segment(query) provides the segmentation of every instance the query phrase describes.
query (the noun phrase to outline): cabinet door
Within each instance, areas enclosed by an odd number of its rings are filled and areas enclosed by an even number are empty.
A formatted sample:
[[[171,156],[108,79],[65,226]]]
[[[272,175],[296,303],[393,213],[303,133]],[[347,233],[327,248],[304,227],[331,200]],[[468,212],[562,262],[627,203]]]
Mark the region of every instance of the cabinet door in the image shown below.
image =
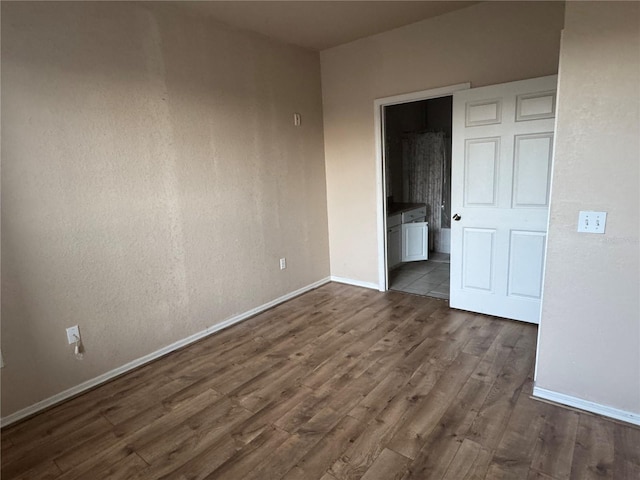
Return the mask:
[[[388,268],[390,269],[398,265],[401,261],[401,248],[402,244],[401,231],[401,225],[396,226],[392,227],[387,230],[387,246]]]
[[[401,258],[402,262],[422,261],[428,259],[428,222],[419,222],[415,223],[402,224],[402,254]]]

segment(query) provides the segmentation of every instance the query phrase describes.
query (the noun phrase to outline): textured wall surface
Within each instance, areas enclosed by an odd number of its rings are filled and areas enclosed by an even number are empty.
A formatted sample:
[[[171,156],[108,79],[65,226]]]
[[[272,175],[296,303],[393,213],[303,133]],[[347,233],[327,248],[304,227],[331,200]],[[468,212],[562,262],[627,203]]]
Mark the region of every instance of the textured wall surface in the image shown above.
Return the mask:
[[[481,86],[548,75],[557,73],[560,35],[563,23],[564,4],[560,2],[485,2],[477,5],[321,52],[325,147],[331,264],[332,275],[374,283],[378,282],[376,204],[376,181],[374,99],[466,82]]]
[[[640,202],[640,4],[631,2],[567,2],[566,23],[563,34],[560,61],[557,128],[546,270],[536,378],[536,386],[567,395],[640,414],[640,223],[638,211]],[[608,211],[606,234],[580,234],[576,232],[579,210]]]
[[[329,264],[319,54],[233,30],[166,5],[120,2],[2,3],[2,351],[7,366],[2,371],[2,412],[4,416],[329,275]],[[76,361],[66,341],[65,328],[79,323],[86,350],[84,360]],[[302,113],[302,127],[293,127],[292,112]],[[287,270],[279,271],[278,258],[287,256]]]

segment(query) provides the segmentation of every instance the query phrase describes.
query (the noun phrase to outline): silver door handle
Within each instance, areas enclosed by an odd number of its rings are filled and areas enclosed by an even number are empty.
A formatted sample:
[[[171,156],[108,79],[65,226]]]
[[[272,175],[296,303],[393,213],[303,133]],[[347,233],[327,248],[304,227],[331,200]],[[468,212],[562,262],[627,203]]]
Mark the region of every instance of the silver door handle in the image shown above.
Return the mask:
[[[457,221],[461,220],[461,216],[457,213],[453,215],[453,220],[456,221]]]

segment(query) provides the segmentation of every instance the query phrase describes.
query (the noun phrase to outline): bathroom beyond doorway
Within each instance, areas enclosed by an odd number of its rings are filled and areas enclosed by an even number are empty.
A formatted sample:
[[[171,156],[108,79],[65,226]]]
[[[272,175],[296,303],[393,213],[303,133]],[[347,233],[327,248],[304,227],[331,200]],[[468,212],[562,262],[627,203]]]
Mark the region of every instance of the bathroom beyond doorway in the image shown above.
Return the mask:
[[[450,216],[451,184],[452,102],[452,96],[434,98],[384,107],[384,130],[385,188],[387,199],[387,213],[391,214],[394,205],[413,204],[426,206],[426,255],[418,261],[395,262],[387,244],[388,287],[393,290],[445,299],[449,299]],[[406,241],[402,239],[403,249]]]

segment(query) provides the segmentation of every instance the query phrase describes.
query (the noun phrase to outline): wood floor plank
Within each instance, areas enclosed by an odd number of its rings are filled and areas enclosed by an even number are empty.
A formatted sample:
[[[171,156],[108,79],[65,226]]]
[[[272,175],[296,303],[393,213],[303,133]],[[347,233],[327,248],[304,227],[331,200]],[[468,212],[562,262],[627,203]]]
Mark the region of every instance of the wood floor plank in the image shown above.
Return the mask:
[[[134,480],[225,478],[235,480],[291,479],[348,480],[400,479],[495,480],[499,478],[557,480],[603,478],[640,479],[640,428],[531,400],[533,365],[537,332],[536,326],[450,309],[445,301],[395,292],[381,292],[335,283],[330,283],[147,364],[71,400],[1,431],[2,480],[30,479],[84,480],[108,478]]]
[[[474,444],[474,449],[478,451],[478,454],[472,462],[468,466],[468,470],[465,476],[459,480],[489,480],[487,473],[492,457],[492,452],[468,439],[464,439],[463,444],[470,442]],[[450,467],[454,466],[453,461]]]
[[[178,428],[190,417],[205,409],[207,413],[211,412],[211,406],[219,402],[223,405],[226,400],[212,390],[208,390],[199,395],[182,402],[164,410],[165,415],[152,419],[141,416],[147,422],[139,422],[136,418],[132,421],[127,421],[122,425],[115,425],[110,435],[100,435],[55,458],[55,462],[64,472],[90,459],[95,460],[106,452],[111,456],[125,457],[131,451],[150,443],[155,439],[167,434],[174,428]],[[120,450],[119,454],[115,450]],[[227,401],[226,405],[230,405]],[[115,441],[112,437],[116,437]]]
[[[386,447],[389,439],[397,430],[398,424],[381,420],[373,420],[362,432],[352,444],[348,446],[342,454],[336,460],[330,468],[330,472],[337,480],[344,480],[359,479],[371,466],[374,461]]]
[[[136,416],[148,409],[149,399],[152,394],[156,398],[162,398],[173,395],[178,392],[192,385],[195,382],[189,378],[185,378],[171,379],[168,377],[158,379],[158,383],[152,383],[149,388],[123,398],[106,408],[101,410],[101,414],[114,425]]]
[[[488,472],[488,477],[503,478],[526,478],[532,464],[539,433],[543,427],[549,410],[553,410],[549,404],[541,405],[527,395],[521,393],[517,400],[504,432],[496,450]]]
[[[349,415],[359,420],[368,422],[379,414],[408,382],[411,378],[414,372],[412,371],[395,368],[382,379],[349,413]],[[430,342],[427,346],[427,349],[431,344]]]
[[[326,405],[331,408],[345,415],[363,400],[371,391],[384,375],[384,370],[372,367],[360,375],[354,378],[350,372],[334,377],[335,381],[331,381],[324,387],[327,394]],[[336,390],[331,391],[330,387],[334,387]]]
[[[489,450],[496,448],[501,438],[532,367],[535,353],[531,345],[532,338],[526,335],[521,335],[518,342],[509,355],[500,373],[496,379],[470,430],[468,437]]]
[[[361,478],[363,480],[397,480],[401,479],[406,471],[409,459],[389,449],[384,449],[366,472]]]
[[[173,476],[184,476],[195,480],[200,478],[208,480],[221,479],[243,479],[263,460],[271,454],[280,445],[289,438],[289,434],[270,425],[257,437],[237,451],[223,463],[210,471],[203,467],[203,463],[200,458],[193,459],[179,470],[173,472]],[[198,456],[208,459],[216,452],[207,450]]]
[[[558,480],[548,475],[533,469],[530,469],[528,477],[527,475],[527,480]]]
[[[640,479],[640,466],[636,463],[629,461],[625,459],[618,459],[614,462],[613,469],[613,473],[612,478],[617,479]]]
[[[99,434],[107,434],[113,426],[105,419],[101,417],[64,437],[58,437],[52,441],[33,449],[21,449],[22,455],[16,457],[10,460],[2,458],[2,478],[9,478],[17,476],[43,462],[48,462],[57,456],[70,449],[77,444],[82,444],[89,439],[94,437]]]
[[[442,478],[448,470],[450,464],[456,456],[465,437],[491,387],[483,382],[469,377],[457,395],[451,399],[446,408],[434,424],[433,428],[424,437],[421,443],[419,452],[415,455],[415,459],[410,465],[409,471],[405,478],[410,479],[433,478]]]
[[[442,480],[464,480],[470,473],[472,468],[482,451],[482,447],[476,443],[465,438],[460,445],[455,455],[447,467]]]
[[[273,423],[278,427],[292,434],[296,433],[298,429],[312,418],[323,409],[328,401],[328,397],[331,392],[325,391],[314,391],[307,389],[310,393],[300,402],[287,411],[278,419]]]
[[[135,451],[149,464],[157,463],[160,458],[175,458],[179,452],[193,452],[204,448],[229,432],[229,429],[251,416],[251,412],[225,399],[225,401],[217,403],[200,411],[175,428],[169,430],[162,435],[145,442],[141,441],[141,445],[135,447]]]
[[[569,478],[579,419],[579,414],[573,411],[556,408],[547,408],[547,414],[539,434],[534,454],[531,463],[531,468],[550,477]]]
[[[353,442],[364,428],[364,424],[352,417],[344,416],[337,425],[318,442],[317,447],[312,450],[299,461],[296,466],[287,473],[282,479],[291,480],[297,479],[304,480],[315,478],[320,478],[335,461],[348,444]]]
[[[71,434],[86,425],[99,420],[103,419],[102,415],[96,411],[91,410],[77,415],[65,421],[57,423],[45,417],[43,427],[34,424],[34,435],[30,435],[28,430],[22,430],[22,435],[16,435],[16,441],[18,445],[29,445],[31,449],[40,448],[55,441],[60,438],[65,437]],[[23,448],[18,448],[14,445],[12,449],[2,449],[2,459],[3,465],[10,463],[25,453]],[[31,419],[28,424],[33,424]]]
[[[176,464],[165,461],[159,464],[155,464],[144,471],[144,478],[156,478],[160,480],[170,480],[179,479],[200,480],[204,478],[209,472],[213,471],[238,452],[241,447],[237,446],[233,440],[227,436],[220,437],[203,450],[198,449],[196,453],[192,454],[186,462],[181,464],[178,468],[173,468]],[[166,472],[162,475],[158,476],[158,470],[163,464],[165,468],[160,471]]]
[[[504,323],[502,329],[498,332],[491,345],[483,357],[482,360],[472,375],[475,378],[485,381],[489,383],[493,383],[502,370],[513,350],[517,342],[523,334],[524,327],[519,323],[500,321],[499,322]]]
[[[303,425],[273,452],[271,456],[260,464],[250,473],[242,478],[244,480],[261,480],[267,478],[280,478],[297,465],[319,442],[325,436],[334,428],[341,418],[334,410],[327,407],[321,410],[307,422]]]
[[[339,479],[358,478],[370,467],[372,461],[376,458],[399,429],[408,419],[430,391],[447,367],[453,362],[460,351],[464,342],[458,344],[454,341],[447,343],[433,340],[429,345],[435,345],[425,353],[414,349],[414,353],[424,355],[421,359],[422,363],[409,360],[400,367],[402,373],[418,367],[403,388],[398,389],[393,397],[380,399],[378,406],[373,401],[371,405],[361,404],[349,413],[363,421],[370,421],[368,427],[356,441],[350,446],[342,457],[335,462],[331,469],[332,473]],[[389,375],[395,375],[399,373],[395,370]],[[371,422],[370,418],[377,415],[376,419]]]
[[[598,417],[582,414],[580,418],[576,436],[576,442],[574,450],[570,480],[609,479],[613,479],[614,449],[614,424]]]
[[[496,337],[504,327],[506,321],[494,320],[485,317],[476,315],[472,318],[478,323],[469,342],[465,345],[464,352],[471,355],[482,356],[486,353],[493,343]]]
[[[276,398],[290,385],[298,385],[305,374],[304,366],[293,363],[290,361],[284,361],[280,364],[272,366],[269,370],[264,372],[259,376],[251,380],[229,394],[229,398],[251,411],[256,412]]]
[[[48,462],[37,463],[37,465],[25,472],[17,478],[20,480],[49,480],[58,479],[62,472],[52,460]]]
[[[334,476],[329,473],[325,473],[321,478],[320,480],[337,480]]]
[[[74,465],[76,462],[69,462],[69,465],[73,465],[70,469],[66,470],[56,478],[60,480],[80,480],[86,478],[100,478],[95,475],[123,461],[134,452],[125,445],[120,444],[116,444],[102,451],[94,456],[79,463]]]
[[[352,330],[347,334],[350,336],[345,338],[345,344],[343,348],[333,354],[313,369],[309,375],[304,379],[303,384],[311,388],[318,388],[330,378],[338,373],[346,372],[352,369],[358,362],[364,358],[369,360],[366,354],[371,347],[396,327],[397,323],[390,321],[378,321],[376,325],[360,335]],[[365,310],[370,316],[364,320],[373,322],[374,318],[371,310]],[[307,359],[306,364],[310,365],[311,359]],[[370,366],[370,361],[365,364]],[[316,361],[319,359],[315,357]]]
[[[283,391],[279,397],[273,400],[256,413],[250,416],[237,425],[230,429],[233,438],[243,444],[248,443],[270,425],[275,425],[278,420],[287,412],[300,403],[310,393],[308,388],[300,386],[294,386],[289,389]]]
[[[144,470],[148,466],[136,453],[132,453],[126,457],[126,458],[95,472],[90,472],[91,478],[96,478],[114,480],[129,480],[136,474]]]
[[[434,429],[460,390],[467,381],[469,376],[480,360],[478,357],[461,353],[439,380],[423,401],[414,415],[407,419],[389,443],[389,448],[411,459],[415,459],[422,447],[424,438]]]
[[[613,425],[614,431],[614,445],[615,455],[617,459],[624,459],[636,465],[640,465],[640,427],[617,423]]]

